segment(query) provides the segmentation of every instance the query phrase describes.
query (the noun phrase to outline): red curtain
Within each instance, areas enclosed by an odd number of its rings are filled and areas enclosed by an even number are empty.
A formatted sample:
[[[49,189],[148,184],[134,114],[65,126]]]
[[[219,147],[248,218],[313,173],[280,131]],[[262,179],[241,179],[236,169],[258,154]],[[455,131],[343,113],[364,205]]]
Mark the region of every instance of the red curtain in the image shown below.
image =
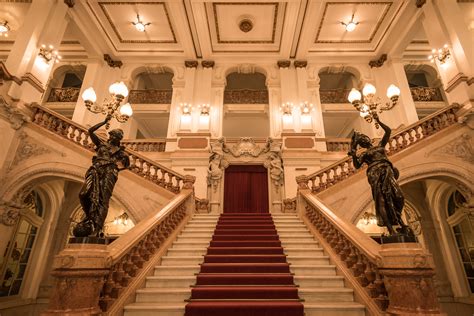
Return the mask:
[[[269,209],[268,182],[267,169],[261,165],[232,165],[225,169],[224,194],[224,213],[268,213]]]

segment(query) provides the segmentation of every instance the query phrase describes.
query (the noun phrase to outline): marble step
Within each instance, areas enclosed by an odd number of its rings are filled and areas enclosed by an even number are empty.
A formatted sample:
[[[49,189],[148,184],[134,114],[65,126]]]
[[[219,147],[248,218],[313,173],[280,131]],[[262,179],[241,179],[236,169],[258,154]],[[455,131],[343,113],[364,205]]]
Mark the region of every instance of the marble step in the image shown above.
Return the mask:
[[[314,276],[298,275],[294,275],[294,282],[302,288],[308,288],[329,287],[333,288],[340,287],[344,287],[344,276],[333,275],[329,276],[323,275]]]
[[[311,235],[295,233],[295,234],[288,233],[284,234],[278,233],[281,242],[283,243],[290,242],[294,243],[301,242],[314,242],[316,241]]]
[[[168,256],[194,256],[192,255],[198,256],[196,255],[204,256],[207,252],[207,247],[195,248],[189,247],[191,248],[170,248],[167,253]]]
[[[288,248],[297,247],[299,248],[304,247],[315,247],[319,248],[320,247],[318,242],[315,240],[307,240],[309,241],[297,240],[296,241],[292,238],[284,239],[284,241],[281,237],[280,240],[283,248],[284,246],[285,250],[288,246]]]
[[[186,265],[198,265],[203,262],[204,258],[203,256],[166,256],[162,258],[161,262],[162,266],[175,266]]]
[[[178,266],[156,266],[154,270],[154,276],[192,276],[200,271],[200,265],[180,265]]]
[[[167,304],[172,303],[180,303],[190,298],[191,292],[191,288],[144,288],[136,291],[136,303],[165,303]]]
[[[354,298],[353,297],[353,290],[349,288],[314,288],[304,288],[300,287],[298,290],[299,297],[305,300],[305,303],[309,304],[315,302],[353,302]]]
[[[287,262],[288,262],[293,265],[307,265],[312,264],[319,265],[330,264],[328,256],[300,256],[288,255],[287,258]]]
[[[310,247],[288,247],[284,248],[284,253],[290,256],[305,256],[309,255],[320,256],[324,255],[324,249],[316,246],[312,246]]]
[[[207,240],[195,240],[191,241],[187,240],[182,241],[178,240],[173,243],[172,248],[174,249],[193,248],[195,247],[200,249],[201,248],[207,248],[209,245],[209,239]]]
[[[174,275],[172,276],[148,276],[146,279],[146,287],[149,288],[182,288],[180,287],[186,288],[191,286],[195,284],[196,280],[196,276],[188,276]]]
[[[169,304],[147,303],[134,303],[124,306],[124,316],[183,316],[185,312],[185,308],[186,302]]]
[[[305,316],[365,316],[365,307],[361,304],[353,302],[335,302],[325,303],[319,302],[321,303],[304,303],[304,308]]]
[[[336,275],[336,266],[334,265],[303,265],[291,264],[290,267],[290,271],[296,275],[297,276],[306,276],[327,275]]]

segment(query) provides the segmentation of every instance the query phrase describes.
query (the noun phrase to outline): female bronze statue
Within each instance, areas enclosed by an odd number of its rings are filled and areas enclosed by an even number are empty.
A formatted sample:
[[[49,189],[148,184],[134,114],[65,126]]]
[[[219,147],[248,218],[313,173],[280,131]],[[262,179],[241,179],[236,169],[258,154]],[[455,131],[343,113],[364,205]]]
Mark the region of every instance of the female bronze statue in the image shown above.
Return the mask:
[[[74,236],[79,237],[94,236],[99,237],[103,236],[103,227],[108,212],[109,204],[118,175],[119,171],[126,169],[130,166],[130,162],[129,158],[120,142],[123,137],[123,132],[120,128],[109,131],[109,139],[106,141],[101,140],[94,132],[109,122],[112,117],[109,114],[104,121],[93,126],[88,131],[91,139],[95,146],[96,153],[92,160],[92,165],[87,171],[85,177],[85,181],[79,194],[80,202],[83,210],[86,216],[74,229]]]
[[[386,226],[391,236],[397,234],[393,226],[401,226],[399,232],[403,235],[411,235],[411,231],[403,222],[401,215],[404,205],[404,197],[401,189],[396,180],[399,178],[399,172],[388,159],[385,148],[390,138],[391,130],[388,126],[381,122],[378,116],[374,116],[375,121],[381,126],[385,133],[378,145],[373,146],[370,138],[366,135],[355,131],[352,137],[351,144],[351,149],[348,153],[353,159],[353,164],[358,170],[364,163],[368,165],[367,173],[368,181],[371,187],[372,195],[375,203],[375,207],[378,226]],[[357,145],[368,149],[358,156],[356,153],[357,149]]]

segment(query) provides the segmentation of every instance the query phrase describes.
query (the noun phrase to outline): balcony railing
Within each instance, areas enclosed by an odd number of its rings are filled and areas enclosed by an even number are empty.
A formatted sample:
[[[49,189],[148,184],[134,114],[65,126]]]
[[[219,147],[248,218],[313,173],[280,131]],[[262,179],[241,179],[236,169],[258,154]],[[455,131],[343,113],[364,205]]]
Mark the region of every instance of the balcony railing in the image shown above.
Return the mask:
[[[77,102],[79,96],[80,88],[74,88],[71,87],[67,88],[52,88],[48,97],[47,102]]]
[[[322,104],[343,103],[349,103],[348,99],[347,98],[350,91],[349,89],[333,89],[329,90],[320,90],[320,100]]]
[[[335,138],[331,139],[325,139],[326,143],[327,151],[340,152],[348,152],[350,149],[350,144],[351,140],[348,138]]]
[[[410,90],[412,95],[413,101],[418,102],[436,102],[443,101],[442,95],[441,94],[439,88],[423,87],[411,87]]]
[[[165,152],[166,142],[164,139],[160,139],[154,140],[155,139],[151,140],[124,140],[120,143],[126,148],[134,151],[143,152]]]
[[[241,90],[224,90],[224,103],[227,104],[269,104],[268,90],[257,90],[243,89]]]
[[[171,104],[173,91],[171,90],[130,90],[129,97],[128,101],[133,104]]]

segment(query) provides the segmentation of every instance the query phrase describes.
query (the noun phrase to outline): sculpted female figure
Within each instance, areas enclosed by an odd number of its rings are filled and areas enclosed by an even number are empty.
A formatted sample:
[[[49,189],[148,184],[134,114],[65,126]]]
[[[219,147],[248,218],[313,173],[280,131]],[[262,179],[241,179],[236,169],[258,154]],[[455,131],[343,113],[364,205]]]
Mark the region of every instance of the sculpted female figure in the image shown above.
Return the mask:
[[[404,197],[401,189],[396,180],[399,176],[399,172],[388,159],[385,149],[385,146],[390,139],[391,129],[380,121],[377,115],[375,118],[376,122],[381,126],[385,133],[378,145],[373,146],[371,140],[368,136],[358,132],[354,132],[351,143],[351,151],[347,153],[353,158],[353,163],[356,168],[360,168],[364,163],[368,165],[367,173],[368,181],[371,187],[372,195],[375,203],[375,207],[378,226],[386,226],[391,236],[396,234],[393,225],[401,225],[400,233],[404,235],[410,234],[410,229],[403,222],[401,215],[404,204]],[[368,149],[359,156],[356,153],[357,149],[357,145]]]
[[[104,224],[108,211],[110,198],[111,198],[115,184],[118,178],[119,171],[126,169],[130,166],[130,162],[129,158],[120,142],[123,137],[123,131],[119,129],[110,130],[108,141],[102,141],[95,133],[100,127],[108,123],[112,117],[109,114],[104,121],[95,125],[88,130],[90,138],[96,147],[95,149],[96,153],[92,160],[92,165],[87,171],[85,177],[85,181],[79,194],[80,202],[86,217],[75,227],[73,232],[75,237],[85,237],[91,235],[101,237]]]

